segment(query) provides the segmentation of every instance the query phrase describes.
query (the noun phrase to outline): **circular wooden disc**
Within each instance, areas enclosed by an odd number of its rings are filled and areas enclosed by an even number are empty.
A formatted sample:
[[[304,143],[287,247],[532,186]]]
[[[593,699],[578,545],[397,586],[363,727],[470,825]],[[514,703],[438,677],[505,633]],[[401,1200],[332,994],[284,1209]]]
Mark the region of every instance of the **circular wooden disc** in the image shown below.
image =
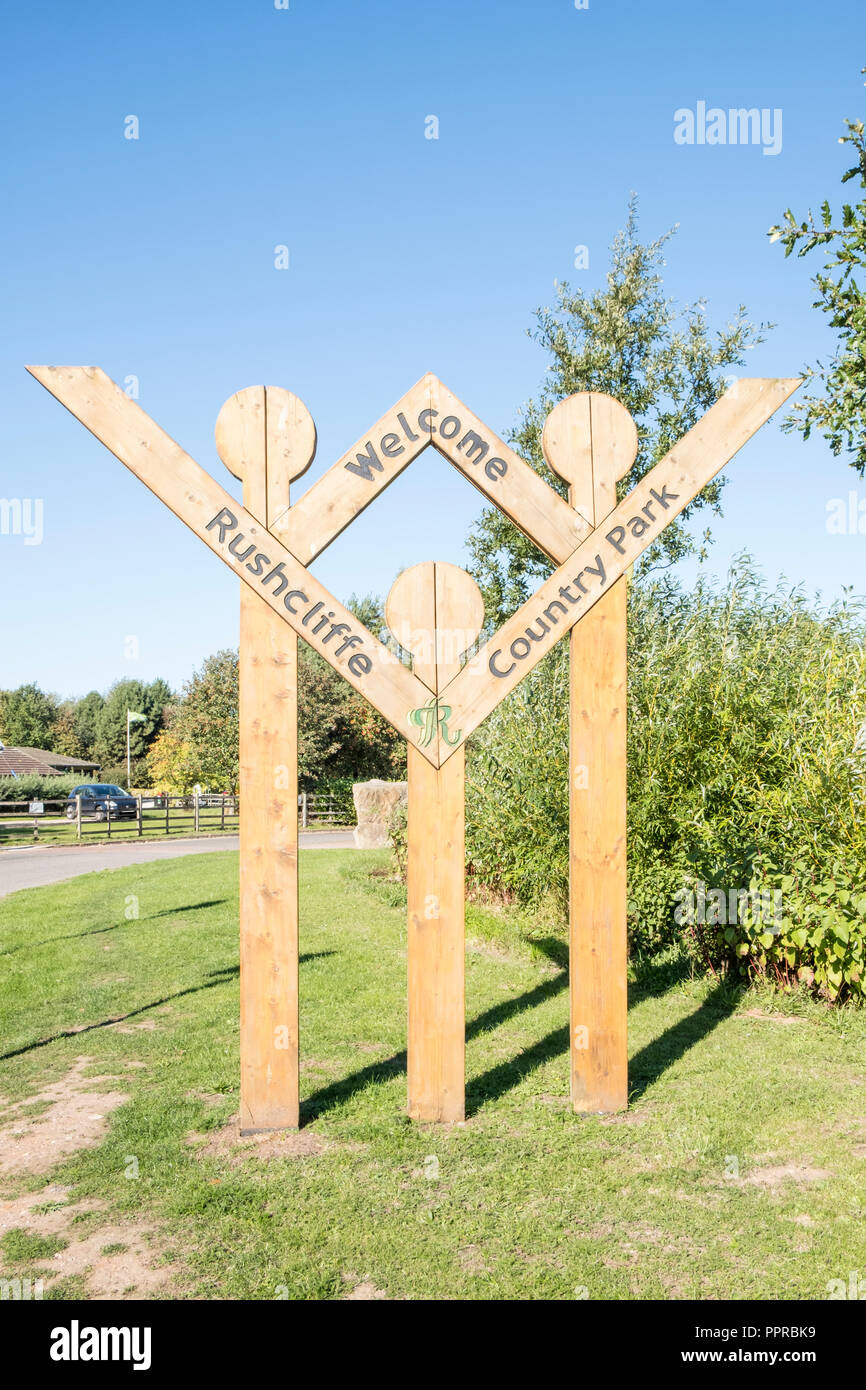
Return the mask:
[[[265,463],[275,479],[286,486],[304,473],[313,461],[316,448],[316,430],[311,414],[302,400],[291,392],[279,387],[252,386],[237,392],[225,402],[218,415],[215,428],[215,439],[218,456],[233,476],[243,480],[251,468],[261,468]]]
[[[615,504],[616,482],[627,474],[633,465],[638,449],[638,429],[626,407],[612,397],[599,392],[581,392],[561,400],[547,416],[542,435],[542,452],[551,470],[570,484],[572,505],[593,524]]]
[[[412,654],[414,671],[433,688],[437,689],[459,669],[460,657],[477,639],[484,623],[484,605],[482,595],[475,581],[460,567],[444,562],[423,562],[402,572],[395,581],[386,600],[385,616],[388,627],[401,646]]]

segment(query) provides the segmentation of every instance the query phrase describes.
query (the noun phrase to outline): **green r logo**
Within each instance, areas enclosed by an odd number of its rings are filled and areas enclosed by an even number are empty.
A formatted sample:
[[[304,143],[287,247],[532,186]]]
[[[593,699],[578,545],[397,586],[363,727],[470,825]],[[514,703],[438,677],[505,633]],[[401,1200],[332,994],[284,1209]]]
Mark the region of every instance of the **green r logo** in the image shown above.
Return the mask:
[[[432,741],[436,733],[437,723],[440,727],[443,739],[448,746],[455,746],[459,743],[462,731],[457,731],[453,736],[448,732],[447,721],[451,715],[451,706],[444,704],[440,706],[436,697],[432,697],[421,707],[410,711],[408,717],[409,723],[419,727],[418,743],[420,747],[427,747]]]

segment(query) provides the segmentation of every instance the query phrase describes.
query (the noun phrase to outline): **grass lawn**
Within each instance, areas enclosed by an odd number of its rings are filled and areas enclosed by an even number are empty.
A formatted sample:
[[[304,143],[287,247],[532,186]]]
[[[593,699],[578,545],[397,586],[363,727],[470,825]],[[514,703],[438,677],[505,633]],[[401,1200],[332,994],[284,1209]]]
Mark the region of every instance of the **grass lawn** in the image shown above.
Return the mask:
[[[631,986],[631,1110],[620,1117],[575,1117],[567,1098],[567,979],[562,942],[514,916],[469,909],[467,968],[467,1122],[453,1128],[411,1125],[405,1118],[405,919],[397,888],[369,872],[387,863],[382,852],[311,851],[302,856],[302,1082],[305,1118],[299,1135],[239,1142],[229,1122],[238,1109],[237,855],[219,853],[90,875],[0,900],[0,1217],[0,1276],[43,1277],[46,1298],[94,1295],[93,1270],[121,1269],[118,1286],[130,1296],[209,1298],[826,1298],[828,1281],[866,1273],[866,1014],[690,979],[682,963],[660,960],[639,969]],[[126,1285],[123,1263],[138,1252]]]

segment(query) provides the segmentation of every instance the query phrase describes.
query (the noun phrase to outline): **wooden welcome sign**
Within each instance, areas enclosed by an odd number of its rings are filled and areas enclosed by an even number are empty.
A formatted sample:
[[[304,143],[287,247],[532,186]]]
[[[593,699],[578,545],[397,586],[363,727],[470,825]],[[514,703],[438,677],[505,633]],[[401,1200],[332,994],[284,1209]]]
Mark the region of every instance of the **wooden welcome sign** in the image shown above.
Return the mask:
[[[800,379],[741,379],[618,504],[615,489],[637,456],[637,428],[623,405],[599,393],[580,393],[559,403],[548,417],[541,442],[548,465],[569,484],[569,501],[562,498],[430,373],[292,505],[288,490],[314,459],[317,432],[303,401],[279,387],[250,387],[226,401],[216,422],[217,453],[243,486],[242,507],[98,367],[30,367],[29,371],[224,561],[242,580],[240,666],[241,1131],[245,1133],[298,1126],[297,636],[301,636],[408,740],[408,1112],[419,1121],[457,1121],[464,1117],[464,762],[466,739],[565,634],[570,634],[570,827],[571,1097],[577,1111],[613,1111],[627,1106],[626,957],[626,570],[796,389]],[[547,555],[557,567],[533,596],[464,663],[483,626],[483,602],[473,579],[454,565],[423,562],[400,575],[387,598],[387,625],[413,662],[410,670],[312,576],[307,566],[421,451],[432,444]]]

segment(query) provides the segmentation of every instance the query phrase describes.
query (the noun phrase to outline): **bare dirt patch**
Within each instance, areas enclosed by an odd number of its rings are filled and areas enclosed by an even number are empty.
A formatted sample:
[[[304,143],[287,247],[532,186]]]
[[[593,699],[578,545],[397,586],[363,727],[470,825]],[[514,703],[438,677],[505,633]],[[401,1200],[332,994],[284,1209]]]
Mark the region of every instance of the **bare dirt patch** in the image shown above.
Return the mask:
[[[582,1240],[606,1240],[614,1234],[614,1225],[607,1222],[600,1222],[586,1227],[578,1225],[569,1229],[569,1235]]]
[[[139,1222],[94,1225],[84,1234],[74,1219],[86,1215],[97,1218],[102,1206],[91,1201],[70,1202],[68,1188],[53,1183],[37,1193],[30,1193],[0,1204],[0,1238],[13,1229],[26,1231],[31,1236],[65,1239],[67,1246],[52,1256],[32,1261],[28,1268],[49,1287],[53,1279],[80,1276],[85,1280],[87,1298],[92,1300],[143,1299],[164,1288],[178,1272],[174,1266],[158,1263],[159,1253],[153,1234]],[[13,1277],[20,1272],[8,1267],[8,1261],[0,1257],[3,1277]]]
[[[492,1273],[491,1267],[485,1261],[481,1247],[476,1244],[470,1244],[458,1249],[458,1261],[462,1270],[469,1275],[478,1276]]]
[[[789,1162],[790,1163],[771,1166],[755,1170],[744,1179],[746,1183],[770,1189],[778,1189],[784,1182],[808,1183],[826,1180],[834,1176],[830,1170],[811,1167],[804,1164]]]
[[[466,951],[498,962],[513,962],[515,956],[506,947],[496,942],[475,937],[469,937],[466,942]],[[502,986],[507,989],[511,986]]]
[[[140,1225],[113,1224],[104,1226],[79,1240],[73,1241],[44,1265],[63,1278],[80,1274],[86,1278],[89,1298],[96,1300],[127,1298],[142,1299],[163,1288],[177,1271],[168,1265],[155,1265],[153,1261],[157,1255],[150,1232]],[[122,1245],[115,1253],[105,1254],[104,1249]]]
[[[266,1160],[277,1158],[300,1158],[317,1156],[331,1147],[330,1142],[308,1130],[265,1133],[241,1137],[239,1133],[239,1116],[234,1116],[227,1124],[214,1131],[205,1133],[191,1132],[187,1137],[187,1142],[196,1147],[196,1157],[221,1159],[236,1167],[251,1158]]]
[[[305,1072],[320,1073],[326,1075],[332,1074],[335,1070],[335,1065],[330,1061],[313,1057],[306,1057],[301,1060],[300,1065],[300,1071]]]
[[[64,1157],[81,1149],[95,1147],[105,1135],[108,1115],[130,1098],[115,1089],[100,1091],[94,1088],[107,1082],[113,1083],[117,1078],[104,1076],[88,1077],[83,1074],[92,1060],[88,1057],[79,1057],[63,1078],[44,1087],[41,1091],[10,1107],[0,1127],[0,1174],[37,1174],[46,1172]],[[38,1114],[28,1115],[27,1109],[37,1104],[44,1107]]]
[[[377,1287],[373,1281],[367,1280],[355,1284],[344,1296],[344,1301],[364,1301],[385,1300],[389,1297],[386,1292]],[[352,1282],[350,1277],[346,1282]]]

